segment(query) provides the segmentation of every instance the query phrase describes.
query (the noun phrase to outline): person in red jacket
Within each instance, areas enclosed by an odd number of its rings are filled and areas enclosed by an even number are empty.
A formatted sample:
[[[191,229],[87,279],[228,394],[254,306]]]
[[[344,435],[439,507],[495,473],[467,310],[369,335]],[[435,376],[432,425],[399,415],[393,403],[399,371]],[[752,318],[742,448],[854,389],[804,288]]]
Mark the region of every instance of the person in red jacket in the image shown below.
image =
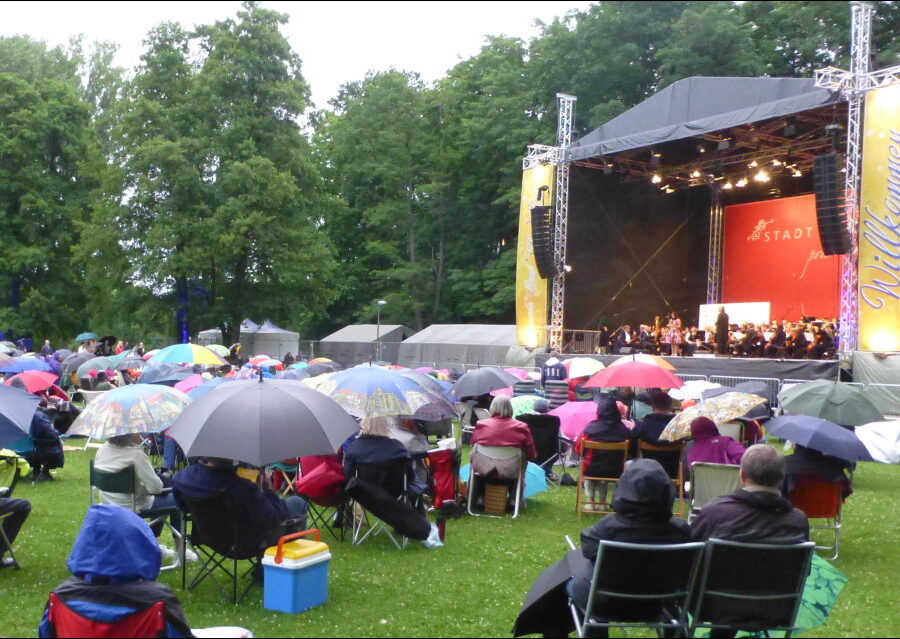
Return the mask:
[[[471,441],[472,445],[479,444],[486,446],[518,447],[522,450],[527,460],[533,460],[538,456],[530,430],[526,424],[512,417],[513,411],[509,397],[501,395],[494,398],[490,407],[491,417],[477,422]],[[518,467],[481,455],[474,451],[470,459],[472,469],[480,475],[493,476],[502,479],[515,479],[519,471]]]

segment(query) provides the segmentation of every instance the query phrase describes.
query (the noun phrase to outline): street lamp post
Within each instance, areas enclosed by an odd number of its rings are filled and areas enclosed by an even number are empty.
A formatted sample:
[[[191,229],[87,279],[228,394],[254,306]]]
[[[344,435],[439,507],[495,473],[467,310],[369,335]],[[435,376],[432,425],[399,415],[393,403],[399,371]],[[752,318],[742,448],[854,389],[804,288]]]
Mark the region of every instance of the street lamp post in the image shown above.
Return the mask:
[[[376,362],[381,360],[380,352],[381,346],[379,341],[380,337],[380,315],[381,307],[388,303],[384,300],[378,300],[376,303],[377,317],[376,322]]]

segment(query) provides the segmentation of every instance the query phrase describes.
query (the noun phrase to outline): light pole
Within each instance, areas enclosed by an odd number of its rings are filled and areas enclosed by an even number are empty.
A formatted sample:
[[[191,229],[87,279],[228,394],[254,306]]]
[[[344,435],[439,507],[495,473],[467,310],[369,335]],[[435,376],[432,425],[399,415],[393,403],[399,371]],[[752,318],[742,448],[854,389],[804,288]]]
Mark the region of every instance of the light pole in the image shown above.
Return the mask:
[[[380,352],[380,344],[379,340],[380,336],[380,315],[381,307],[388,303],[384,300],[378,300],[376,303],[377,317],[376,322],[376,361],[381,361]]]

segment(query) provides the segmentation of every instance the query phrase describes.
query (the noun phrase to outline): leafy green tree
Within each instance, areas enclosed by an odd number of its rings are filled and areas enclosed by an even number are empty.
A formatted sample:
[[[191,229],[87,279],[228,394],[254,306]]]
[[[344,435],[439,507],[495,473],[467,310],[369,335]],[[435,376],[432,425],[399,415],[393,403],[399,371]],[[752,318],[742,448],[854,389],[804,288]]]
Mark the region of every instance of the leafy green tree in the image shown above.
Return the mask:
[[[664,86],[686,77],[698,75],[711,76],[759,76],[765,69],[753,42],[751,25],[745,21],[737,8],[732,2],[702,2],[685,10],[673,25],[671,36],[656,52],[656,58],[659,63],[660,86]]]

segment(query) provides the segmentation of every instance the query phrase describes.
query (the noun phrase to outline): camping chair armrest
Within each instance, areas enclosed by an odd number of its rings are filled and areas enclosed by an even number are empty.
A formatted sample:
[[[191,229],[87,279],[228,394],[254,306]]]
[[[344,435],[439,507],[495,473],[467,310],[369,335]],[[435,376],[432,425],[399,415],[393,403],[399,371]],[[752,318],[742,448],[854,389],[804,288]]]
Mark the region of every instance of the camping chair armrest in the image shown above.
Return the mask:
[[[7,487],[3,487],[1,488],[0,489],[0,497],[4,497],[9,494],[11,488]]]

